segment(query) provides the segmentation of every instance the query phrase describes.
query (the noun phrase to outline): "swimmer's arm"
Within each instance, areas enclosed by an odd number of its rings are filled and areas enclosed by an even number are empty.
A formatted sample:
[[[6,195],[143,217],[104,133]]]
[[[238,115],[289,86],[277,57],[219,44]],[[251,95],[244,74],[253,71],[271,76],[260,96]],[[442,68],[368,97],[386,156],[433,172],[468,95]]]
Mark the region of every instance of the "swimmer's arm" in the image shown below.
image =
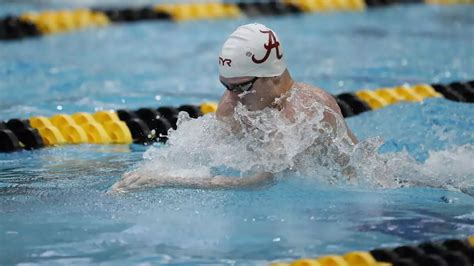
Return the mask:
[[[325,111],[323,115],[323,121],[328,122],[335,131],[337,128],[337,123],[338,119],[335,114],[336,113],[342,117],[343,117],[341,110],[335,99],[332,95],[321,89],[316,88],[312,87],[309,91],[310,93],[304,95],[309,95],[304,100],[310,103],[314,101],[318,101],[325,105],[331,109],[331,111]],[[335,162],[341,166],[342,170],[342,174],[350,180],[356,178],[356,170],[351,166],[347,165],[349,158],[343,154],[339,154],[335,159],[334,157]],[[345,119],[342,119],[345,128],[348,136],[351,140],[353,144],[358,144],[358,139],[353,133],[347,125]],[[294,115],[293,108],[289,108],[289,112],[287,113],[290,117]],[[308,115],[312,115],[309,112]]]
[[[256,187],[261,186],[270,182],[273,181],[273,175],[270,173],[260,173],[252,176],[242,177],[216,176],[207,178],[205,178],[202,180],[193,179],[194,183],[192,187],[212,189],[213,188],[245,188]],[[184,181],[185,185],[187,181]]]
[[[273,181],[273,175],[270,173],[261,173],[251,176],[241,178],[237,177],[219,176],[200,178],[170,177],[153,177],[142,173],[134,172],[125,173],[121,180],[120,180],[111,187],[109,193],[114,193],[127,192],[145,188],[155,187],[175,187],[184,188],[207,189],[245,188],[258,187],[269,183]]]

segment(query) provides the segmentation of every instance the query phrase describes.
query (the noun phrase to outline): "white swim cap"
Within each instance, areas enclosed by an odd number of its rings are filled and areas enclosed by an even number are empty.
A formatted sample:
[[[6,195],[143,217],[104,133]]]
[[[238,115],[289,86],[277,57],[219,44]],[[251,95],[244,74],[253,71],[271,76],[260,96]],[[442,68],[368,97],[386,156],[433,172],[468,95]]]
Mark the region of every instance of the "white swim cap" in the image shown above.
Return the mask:
[[[271,29],[261,24],[254,23],[241,26],[234,31],[223,45],[219,59],[219,69],[220,75],[226,78],[250,76],[255,77],[270,77],[282,75],[286,68],[286,64],[283,55],[283,51],[277,36]]]

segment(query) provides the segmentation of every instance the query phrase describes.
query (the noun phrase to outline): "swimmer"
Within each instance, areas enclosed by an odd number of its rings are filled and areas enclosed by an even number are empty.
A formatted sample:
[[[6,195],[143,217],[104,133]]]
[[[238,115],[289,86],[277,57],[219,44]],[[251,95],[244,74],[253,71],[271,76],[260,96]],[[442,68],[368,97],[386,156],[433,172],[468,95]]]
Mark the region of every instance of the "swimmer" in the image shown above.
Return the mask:
[[[267,108],[272,108],[277,110],[290,121],[295,121],[295,112],[298,112],[292,99],[298,99],[299,103],[312,103],[317,102],[324,106],[324,115],[321,121],[327,123],[335,132],[339,121],[343,121],[342,126],[352,146],[359,141],[348,127],[342,117],[341,111],[334,97],[325,91],[307,84],[295,82],[292,78],[287,68],[280,40],[274,31],[261,24],[254,23],[241,26],[234,31],[223,45],[219,59],[219,80],[226,89],[220,101],[216,114],[217,119],[229,125],[236,135],[241,131],[242,123],[236,120],[235,112],[237,105],[241,104],[246,107],[248,111],[258,111]],[[221,176],[217,176],[205,178],[187,178],[179,177],[157,178],[145,173],[132,172],[124,175],[122,179],[112,186],[112,191],[120,192],[143,187],[179,187],[202,188],[226,188],[259,186],[271,182],[273,178],[272,173],[260,173],[244,178]],[[307,110],[305,115],[312,116],[311,111]]]
[[[285,116],[291,119],[294,115],[291,101],[286,98],[291,90],[302,96],[303,100],[309,102],[317,101],[342,117],[341,111],[334,97],[325,91],[307,84],[295,82],[290,75],[283,56],[283,50],[276,34],[264,25],[255,23],[241,26],[230,36],[223,46],[219,61],[220,81],[226,89],[219,103],[216,115],[219,120],[235,125],[237,124],[233,120],[235,107],[239,103],[243,104],[250,111],[255,111],[267,108],[275,108],[283,112]],[[336,128],[336,117],[327,111],[323,120]],[[344,125],[354,145],[358,142],[355,136],[348,127]]]

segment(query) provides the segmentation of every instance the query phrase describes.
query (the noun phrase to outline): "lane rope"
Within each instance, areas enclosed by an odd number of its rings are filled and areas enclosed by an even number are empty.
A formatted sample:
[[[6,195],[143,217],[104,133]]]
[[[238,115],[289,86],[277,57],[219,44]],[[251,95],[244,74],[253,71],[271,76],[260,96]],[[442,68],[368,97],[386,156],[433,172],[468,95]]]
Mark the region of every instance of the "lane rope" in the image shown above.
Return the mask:
[[[17,16],[11,15],[0,19],[0,40],[13,40],[76,31],[88,28],[104,27],[113,24],[150,20],[179,22],[186,21],[228,19],[246,17],[296,15],[294,14],[343,11],[357,12],[372,8],[377,8],[395,4],[420,3],[444,5],[463,4],[474,4],[474,0],[362,0],[278,0],[262,2],[251,2],[245,1],[234,3],[223,3],[219,2],[199,3],[161,4],[152,6],[117,8],[99,8],[67,10],[53,10],[37,12],[27,12]]]
[[[140,108],[136,110],[121,109],[114,111],[100,111],[92,114],[81,112],[70,115],[66,114],[56,114],[51,117],[35,116],[28,119],[20,119],[16,118],[0,123],[0,152],[36,149],[48,146],[88,143],[97,144],[129,144],[133,143],[146,145],[156,142],[166,142],[168,130],[177,126],[178,114],[181,111],[187,112],[191,118],[197,118],[206,114],[216,112],[218,103],[212,102],[205,102],[198,105],[188,104],[177,107],[165,106],[154,108]],[[421,102],[428,98],[439,97],[458,102],[474,103],[474,81],[454,82],[446,85],[440,84],[419,84],[411,86],[406,85],[389,88],[380,88],[373,90],[363,89],[355,92],[343,93],[334,96],[345,118],[354,116],[365,112],[382,108],[402,102]]]
[[[279,262],[271,263],[270,266],[454,266],[472,266],[474,263],[474,236],[471,236],[466,239],[450,239],[442,241],[426,242],[416,245],[408,245],[391,248],[374,249],[368,252],[360,251],[355,251],[347,253],[343,255],[327,255],[315,258],[303,258],[288,262]]]

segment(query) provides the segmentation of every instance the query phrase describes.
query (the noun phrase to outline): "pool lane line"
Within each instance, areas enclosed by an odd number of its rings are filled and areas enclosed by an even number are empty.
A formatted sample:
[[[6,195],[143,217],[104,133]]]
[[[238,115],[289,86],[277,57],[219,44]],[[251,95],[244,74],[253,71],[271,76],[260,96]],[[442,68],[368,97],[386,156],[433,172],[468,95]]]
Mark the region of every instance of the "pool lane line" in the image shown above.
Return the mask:
[[[208,113],[215,112],[218,104],[214,102],[207,102],[199,105],[182,105],[178,107],[164,106],[157,108],[140,108],[136,110],[121,109],[114,111],[99,111],[92,114],[81,112],[70,115],[66,114],[56,114],[51,117],[37,116],[26,119],[11,119],[6,122],[0,122],[0,152],[36,149],[46,146],[87,143],[98,144],[129,144],[134,143],[147,145],[156,142],[166,143],[167,139],[167,133],[170,128],[176,129],[179,111],[186,111],[191,118],[197,118]],[[411,86],[406,85],[389,88],[381,88],[373,90],[364,89],[359,91],[334,95],[342,114],[345,118],[357,115],[365,112],[382,108],[401,102],[420,102],[432,97],[443,97],[450,100],[470,103],[474,103],[474,80],[465,82],[454,82],[446,85],[440,84],[418,84]]]
[[[270,266],[383,266],[451,266],[472,266],[474,263],[474,236],[471,236],[467,239],[450,239],[442,241],[437,241],[425,242],[415,245],[406,245],[393,248],[388,248],[374,249],[368,252],[354,251],[341,256],[339,255],[329,255],[316,258],[306,258],[295,260],[291,262],[271,263]]]
[[[469,81],[465,82],[454,82],[446,85],[442,84],[417,84],[412,86],[406,85],[389,88],[381,88],[373,90],[369,90],[363,89],[355,92],[338,94],[340,95],[334,95],[344,117],[350,117],[370,110],[374,110],[386,107],[401,102],[421,102],[427,98],[436,97],[443,97],[449,100],[468,103],[474,103],[474,81]]]
[[[351,0],[282,0],[280,1],[252,2],[245,1],[234,3],[226,3],[216,2],[204,3],[160,4],[153,6],[121,8],[101,8],[66,10],[56,10],[36,12],[28,12],[15,16],[8,16],[0,19],[0,40],[16,40],[25,38],[76,31],[81,29],[103,27],[117,23],[126,23],[138,21],[151,20],[173,21],[178,22],[185,21],[226,19],[244,17],[275,16],[293,14],[340,11],[362,11],[369,8],[388,6],[393,4],[414,3],[443,4],[474,4],[474,0]]]
[[[177,108],[173,107],[143,108],[136,110],[99,111],[92,114],[80,112],[71,115],[65,114],[56,114],[51,117],[35,116],[28,119],[11,119],[5,122],[0,121],[0,152],[7,152],[37,149],[48,146],[56,146],[68,144],[80,144],[85,143],[106,145],[111,144],[130,144],[134,143],[147,145],[156,142],[166,142],[168,129],[176,127],[179,111],[186,111],[193,119],[209,112],[215,112],[217,108],[217,103],[204,103],[199,106],[193,105],[183,105]]]
[[[460,102],[474,103],[474,81],[468,81],[466,82],[454,82],[446,85],[440,84],[418,84],[411,86],[407,85],[388,88],[381,88],[373,90],[364,89],[354,92],[334,95],[344,117],[350,117],[370,110],[374,110],[386,107],[401,102],[421,102],[427,98],[436,97],[443,97],[449,100]]]

